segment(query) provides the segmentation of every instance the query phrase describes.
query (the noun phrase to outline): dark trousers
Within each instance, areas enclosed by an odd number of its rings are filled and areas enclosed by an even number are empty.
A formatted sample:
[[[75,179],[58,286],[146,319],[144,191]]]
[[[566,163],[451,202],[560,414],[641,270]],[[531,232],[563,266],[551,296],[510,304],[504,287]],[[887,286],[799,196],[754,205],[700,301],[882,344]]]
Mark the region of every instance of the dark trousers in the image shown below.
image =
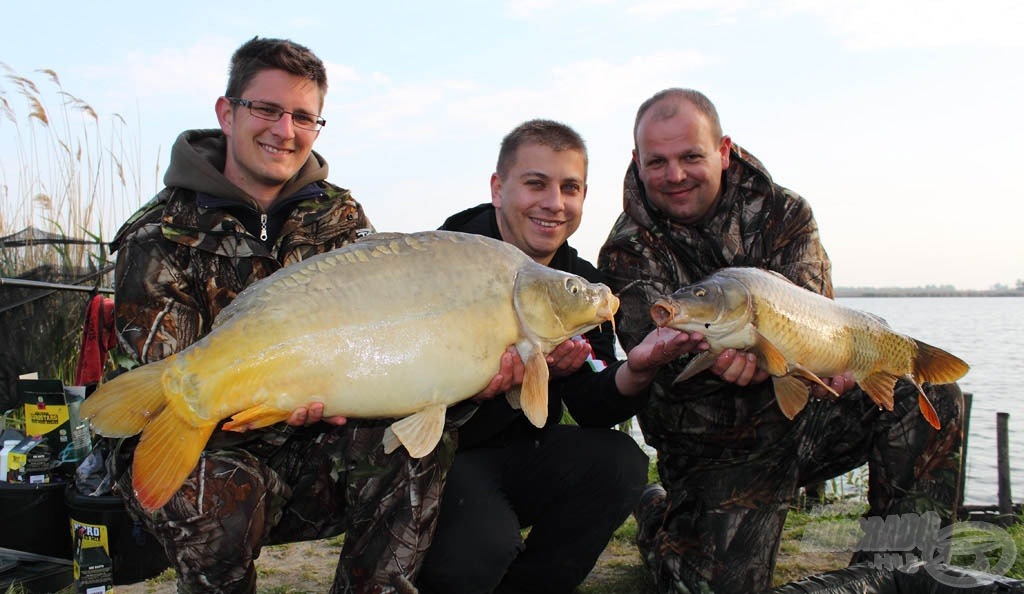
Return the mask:
[[[437,529],[423,564],[418,584],[422,592],[453,594],[488,593],[492,592],[569,593],[586,578],[612,535],[634,507],[647,478],[648,458],[630,436],[617,430],[557,425],[509,441],[504,447],[471,449],[457,452],[443,493]],[[530,530],[524,542],[521,530],[529,526]]]
[[[714,416],[669,417],[679,406],[670,402],[649,404],[639,417],[645,433],[654,430],[673,435],[676,439],[663,439],[658,454],[658,469],[668,496],[647,498],[637,511],[638,547],[653,576],[658,594],[694,594],[700,592],[742,594],[762,591],[770,587],[784,521],[800,485],[825,480],[869,463],[868,516],[885,516],[934,511],[947,523],[952,517],[959,494],[960,451],[963,429],[963,399],[958,385],[931,386],[927,389],[943,426],[939,432],[931,428],[920,413],[916,389],[908,382],[897,383],[894,412],[882,411],[858,389],[834,401],[813,401],[791,422],[785,420],[775,405],[768,381],[747,397],[754,411],[749,424],[731,434],[718,433],[736,442],[781,421],[788,430],[775,440],[749,440],[747,451],[710,450],[710,432],[701,433],[701,422]],[[853,561],[869,559],[878,551],[861,551]],[[715,402],[722,410],[733,401],[722,397]]]

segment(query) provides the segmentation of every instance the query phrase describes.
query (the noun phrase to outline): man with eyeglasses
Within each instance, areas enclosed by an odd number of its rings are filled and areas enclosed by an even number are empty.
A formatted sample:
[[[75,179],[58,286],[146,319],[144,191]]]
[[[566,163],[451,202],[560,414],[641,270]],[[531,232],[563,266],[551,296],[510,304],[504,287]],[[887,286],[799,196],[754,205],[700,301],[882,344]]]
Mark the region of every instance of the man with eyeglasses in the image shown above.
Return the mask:
[[[289,264],[349,243],[374,230],[361,205],[345,190],[326,181],[327,163],[311,149],[326,120],[320,115],[327,87],[325,66],[309,49],[288,40],[253,38],[233,54],[226,94],[214,104],[221,129],[185,131],[174,144],[163,190],[126,222],[111,245],[118,253],[116,273],[116,322],[121,345],[140,365],[161,359],[182,350],[209,332],[220,311],[247,286]],[[444,469],[438,461],[450,458],[446,442],[430,455],[416,461],[401,451],[385,456],[381,443],[387,421],[352,421],[339,417],[324,419],[321,403],[296,409],[287,423],[242,433],[215,432],[194,472],[165,506],[152,513],[142,510],[131,489],[131,457],[137,438],[117,443],[107,468],[128,508],[162,544],[177,574],[178,592],[254,593],[257,589],[254,561],[263,545],[315,539],[346,533],[332,592],[391,592],[414,577],[435,521]],[[515,363],[507,352],[502,358],[502,372],[481,396],[509,389]]]

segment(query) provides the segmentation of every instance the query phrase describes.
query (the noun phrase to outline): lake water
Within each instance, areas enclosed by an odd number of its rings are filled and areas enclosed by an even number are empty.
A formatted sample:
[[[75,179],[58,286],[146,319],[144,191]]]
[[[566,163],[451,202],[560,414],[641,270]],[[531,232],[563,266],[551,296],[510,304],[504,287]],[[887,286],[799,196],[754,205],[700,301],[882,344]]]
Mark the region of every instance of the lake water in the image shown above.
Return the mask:
[[[1024,398],[1020,392],[1024,392],[1024,297],[992,297],[902,298],[839,298],[839,303],[876,314],[886,319],[893,329],[955,354],[971,366],[971,371],[959,382],[963,392],[974,394],[969,429],[964,503],[970,505],[997,505],[996,412],[1009,412],[1010,463],[1013,501],[1024,501]],[[634,422],[634,436],[643,441]]]

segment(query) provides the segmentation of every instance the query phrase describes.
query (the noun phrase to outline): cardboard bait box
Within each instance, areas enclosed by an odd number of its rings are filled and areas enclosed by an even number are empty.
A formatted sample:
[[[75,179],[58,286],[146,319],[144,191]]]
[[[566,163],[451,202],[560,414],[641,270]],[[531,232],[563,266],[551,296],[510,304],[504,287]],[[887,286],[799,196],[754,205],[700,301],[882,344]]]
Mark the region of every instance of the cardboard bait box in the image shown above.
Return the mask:
[[[43,436],[34,436],[25,438],[8,453],[8,473],[7,480],[11,482],[37,484],[49,483],[53,466],[53,458],[51,449]]]
[[[114,590],[113,562],[110,553],[110,542],[107,526],[82,522],[72,518],[71,525],[74,555],[73,562],[73,574],[76,594],[104,594]]]
[[[71,441],[70,415],[63,384],[60,380],[46,379],[18,379],[17,386],[19,400],[24,404],[25,430],[26,436],[44,436],[56,458]]]

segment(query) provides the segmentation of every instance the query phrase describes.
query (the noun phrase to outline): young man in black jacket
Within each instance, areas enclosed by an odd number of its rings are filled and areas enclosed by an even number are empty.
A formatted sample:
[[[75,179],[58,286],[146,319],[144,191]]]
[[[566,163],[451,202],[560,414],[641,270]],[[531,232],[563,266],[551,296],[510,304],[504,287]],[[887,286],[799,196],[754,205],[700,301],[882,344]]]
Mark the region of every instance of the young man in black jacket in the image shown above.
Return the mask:
[[[612,535],[634,507],[647,480],[648,459],[630,435],[610,427],[631,418],[646,401],[647,389],[658,367],[685,352],[708,347],[700,335],[655,330],[622,361],[617,360],[611,323],[561,344],[547,358],[550,371],[548,425],[535,429],[520,410],[513,410],[504,398],[480,399],[477,410],[458,430],[458,448],[443,495],[438,525],[418,581],[422,592],[456,594],[501,592],[568,593],[584,580]],[[479,234],[510,242],[538,262],[601,283],[602,274],[568,245],[567,239],[579,227],[586,190],[587,156],[584,140],[567,125],[547,120],[531,120],[515,128],[502,142],[496,171],[491,178],[491,201],[449,217],[441,229]],[[561,424],[565,406],[576,424]],[[531,528],[524,542],[521,530]]]

